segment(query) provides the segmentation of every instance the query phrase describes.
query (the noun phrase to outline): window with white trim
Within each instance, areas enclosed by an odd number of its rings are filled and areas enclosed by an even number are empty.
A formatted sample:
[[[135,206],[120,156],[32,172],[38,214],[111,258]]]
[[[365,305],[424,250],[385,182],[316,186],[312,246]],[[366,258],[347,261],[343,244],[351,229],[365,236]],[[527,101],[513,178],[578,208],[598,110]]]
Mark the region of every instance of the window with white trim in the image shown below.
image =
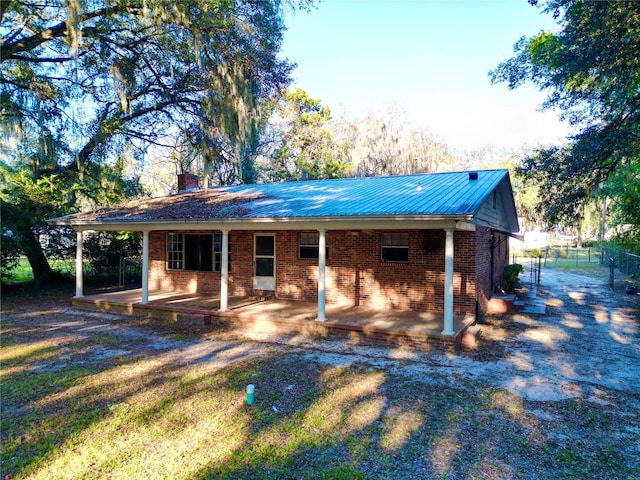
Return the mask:
[[[184,251],[183,244],[183,234],[169,233],[167,237],[167,268],[171,270],[182,270],[183,268]]]
[[[169,233],[167,236],[167,269],[172,270],[201,271],[213,271],[217,272],[221,271],[222,247],[222,233],[208,234],[195,234]],[[230,261],[230,253],[227,260]]]
[[[319,232],[299,232],[299,259],[319,259]],[[325,238],[326,243],[325,246],[326,258],[328,258],[328,246],[327,235]]]
[[[215,233],[213,240],[214,262],[214,271],[219,272],[221,271],[222,257],[222,233]],[[230,271],[231,261],[231,234],[228,234],[228,254],[227,259],[229,271]]]
[[[381,241],[382,247],[381,256],[383,261],[394,262],[408,262],[409,258],[408,237],[408,233],[387,232],[389,233],[382,233],[382,237]]]

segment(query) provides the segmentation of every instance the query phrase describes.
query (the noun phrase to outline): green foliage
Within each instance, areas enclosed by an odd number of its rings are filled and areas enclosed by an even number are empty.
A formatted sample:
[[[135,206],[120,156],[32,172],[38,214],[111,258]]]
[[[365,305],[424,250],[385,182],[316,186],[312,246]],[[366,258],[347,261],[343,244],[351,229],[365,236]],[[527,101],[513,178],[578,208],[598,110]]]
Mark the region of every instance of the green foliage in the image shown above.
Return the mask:
[[[505,267],[503,274],[503,287],[506,292],[512,292],[514,288],[518,281],[518,276],[523,270],[522,265],[518,264],[510,264]]]
[[[529,81],[550,93],[544,107],[559,109],[562,117],[580,129],[566,145],[541,148],[523,160],[522,173],[537,180],[540,187],[539,209],[548,225],[557,224],[576,225],[585,204],[604,187],[612,182],[607,194],[618,204],[638,205],[640,201],[638,189],[632,188],[628,193],[612,187],[627,177],[640,156],[640,145],[637,141],[640,130],[640,71],[637,67],[636,57],[640,47],[640,2],[587,2],[575,0],[552,0],[541,2],[533,0],[532,4],[544,3],[547,12],[552,12],[561,27],[556,33],[543,32],[528,40],[522,38],[515,46],[516,56],[499,65],[491,74],[493,82],[506,82],[511,89]],[[637,224],[637,217],[627,208],[618,208],[616,222]]]
[[[68,169],[80,169],[133,148],[142,154],[149,145],[160,144],[163,137],[179,128],[208,162],[230,161],[236,176],[250,181],[251,153],[256,147],[263,105],[278,94],[288,83],[292,64],[277,58],[284,28],[280,1],[185,0],[178,2],[163,0],[118,0],[114,1],[54,0],[43,9],[40,0],[3,2],[1,29],[10,33],[3,38],[1,49],[0,97],[3,116],[11,120],[2,133],[19,148],[7,148],[7,155],[41,152],[45,138],[52,141],[47,156],[57,155],[55,164]],[[307,8],[313,2],[302,0],[288,4],[290,8]]]
[[[83,245],[85,251],[85,255],[92,269],[92,273],[99,277],[106,277],[116,272],[120,261],[124,258],[129,257],[136,257],[140,255],[141,249],[141,235],[137,232],[95,232],[88,236]]]
[[[270,160],[267,169],[268,179],[277,181],[288,180],[299,180],[337,178],[344,176],[351,166],[343,160],[344,148],[337,144],[327,126],[330,119],[330,108],[321,105],[320,100],[311,98],[304,90],[297,88],[284,94],[282,101],[276,106],[276,113],[282,120],[283,124],[277,146],[270,155]]]
[[[611,219],[613,226],[618,226],[629,225],[624,235],[630,239],[640,240],[640,162],[636,161],[617,169],[609,178],[602,190],[602,195],[615,199],[610,208]]]
[[[0,45],[0,139],[3,227],[12,231],[31,264],[37,282],[52,272],[37,240],[46,230],[45,219],[92,207],[111,204],[141,193],[136,175],[141,169],[133,163],[144,156],[150,146],[165,147],[164,138],[178,130],[191,150],[204,158],[205,165],[218,169],[220,183],[253,182],[257,179],[253,161],[267,106],[290,81],[291,63],[277,58],[284,28],[281,5],[278,1],[185,0],[178,2],[166,0],[52,0],[44,5],[40,0],[2,1],[0,29],[4,33]],[[307,9],[313,2],[301,0],[288,5]]]
[[[20,261],[21,250],[16,237],[13,232],[2,226],[2,236],[0,239],[0,276],[2,279],[14,277],[12,272],[17,267]]]

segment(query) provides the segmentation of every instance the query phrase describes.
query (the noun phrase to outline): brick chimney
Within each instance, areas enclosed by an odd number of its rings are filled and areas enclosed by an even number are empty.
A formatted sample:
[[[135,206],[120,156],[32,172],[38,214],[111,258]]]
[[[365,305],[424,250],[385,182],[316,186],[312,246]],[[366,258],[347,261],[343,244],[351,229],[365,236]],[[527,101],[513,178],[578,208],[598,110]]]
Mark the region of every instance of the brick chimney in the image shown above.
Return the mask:
[[[199,179],[197,175],[189,173],[178,174],[178,193],[184,193],[193,191],[199,189]]]

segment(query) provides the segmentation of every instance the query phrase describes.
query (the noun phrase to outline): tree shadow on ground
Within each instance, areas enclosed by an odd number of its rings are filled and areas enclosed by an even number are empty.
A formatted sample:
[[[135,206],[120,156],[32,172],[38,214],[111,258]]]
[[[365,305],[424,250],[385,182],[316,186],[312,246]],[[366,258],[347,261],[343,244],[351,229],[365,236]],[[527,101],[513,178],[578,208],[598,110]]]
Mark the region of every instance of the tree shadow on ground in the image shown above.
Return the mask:
[[[619,427],[614,413],[616,398],[606,407],[579,401],[558,402],[551,404],[527,402],[503,390],[453,376],[439,381],[389,372],[344,355],[342,362],[329,364],[309,353],[250,342],[219,342],[196,339],[166,341],[159,350],[154,342],[162,334],[147,325],[142,336],[131,334],[138,327],[132,319],[125,325],[115,317],[88,317],[50,300],[26,301],[3,312],[2,376],[3,432],[2,476],[10,472],[30,478],[73,478],[125,476],[129,478],[515,478],[536,478],[557,476],[626,477],[632,472],[633,461],[620,453],[626,438],[612,435]],[[244,389],[249,382],[256,386],[256,404],[248,406]],[[581,438],[570,438],[573,425],[587,431]]]

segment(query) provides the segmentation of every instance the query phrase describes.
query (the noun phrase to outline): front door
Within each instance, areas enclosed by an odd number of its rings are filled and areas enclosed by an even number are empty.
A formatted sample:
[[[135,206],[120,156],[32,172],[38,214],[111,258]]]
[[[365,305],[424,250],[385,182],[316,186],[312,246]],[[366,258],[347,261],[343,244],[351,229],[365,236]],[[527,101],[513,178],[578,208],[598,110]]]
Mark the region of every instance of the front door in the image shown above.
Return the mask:
[[[273,291],[276,289],[275,274],[275,235],[271,234],[259,234],[255,235],[254,248],[254,273],[253,288],[256,290],[269,290]]]

